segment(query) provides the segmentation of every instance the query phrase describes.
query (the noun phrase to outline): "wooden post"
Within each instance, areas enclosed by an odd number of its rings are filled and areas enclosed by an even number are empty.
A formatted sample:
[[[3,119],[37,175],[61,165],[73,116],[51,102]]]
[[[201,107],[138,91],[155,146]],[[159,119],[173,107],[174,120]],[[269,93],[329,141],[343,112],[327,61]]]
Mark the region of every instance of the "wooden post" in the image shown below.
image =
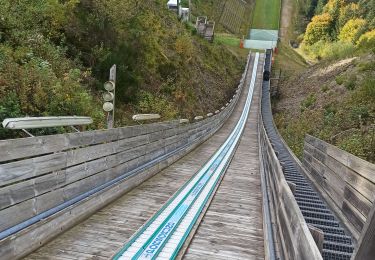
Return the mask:
[[[180,0],[177,0],[177,16],[179,20],[180,17]]]
[[[308,223],[308,227],[313,238],[320,252],[322,253],[323,250],[324,234],[322,230],[313,226],[309,224]]]
[[[116,88],[117,87],[115,87],[113,91],[114,96],[113,103],[113,110],[109,112],[108,111],[107,122],[107,128],[110,129],[114,127],[114,123],[115,107],[115,102],[116,94],[115,96]],[[116,86],[116,65],[113,65],[110,70],[109,80],[114,82]]]
[[[294,196],[295,194],[296,188],[296,184],[292,182],[288,181],[287,182],[287,183],[293,194]]]
[[[351,259],[354,260],[369,260],[374,259],[375,253],[375,205],[373,205],[371,210],[368,216],[367,221],[363,229],[359,239],[357,248],[355,250]]]

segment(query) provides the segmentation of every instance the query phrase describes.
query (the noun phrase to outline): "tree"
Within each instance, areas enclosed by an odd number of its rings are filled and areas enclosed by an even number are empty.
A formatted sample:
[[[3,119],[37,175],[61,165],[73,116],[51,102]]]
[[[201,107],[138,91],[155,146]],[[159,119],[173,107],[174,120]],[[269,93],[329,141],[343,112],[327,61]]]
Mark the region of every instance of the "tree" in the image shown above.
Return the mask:
[[[338,12],[341,7],[345,6],[345,0],[328,0],[327,4],[324,6],[323,11],[326,12],[331,13]]]
[[[356,41],[359,37],[359,33],[364,26],[366,25],[366,21],[363,19],[351,19],[344,25],[340,32],[339,36],[339,40],[345,42],[350,42],[355,43]]]
[[[326,5],[327,1],[328,0],[318,0],[316,7],[314,11],[315,15],[318,15],[322,13],[325,5]]]
[[[359,40],[357,41],[357,45],[359,49],[366,50],[366,51],[371,50],[375,53],[375,28],[374,30],[367,32],[360,36]]]
[[[340,12],[338,24],[339,28],[342,28],[348,21],[352,19],[359,18],[359,8],[358,4],[352,3],[349,4],[345,6],[340,9]]]
[[[321,40],[329,40],[330,38],[330,31],[332,20],[331,16],[327,13],[322,13],[324,14],[314,16],[311,21],[308,25],[304,37],[304,41],[307,45],[311,45]]]
[[[342,9],[345,5],[345,0],[329,0],[324,8],[324,12],[328,13],[331,17],[331,22],[329,30],[329,32],[331,39],[336,39],[337,35],[340,30],[339,18]]]
[[[361,15],[362,18],[367,20],[369,28],[370,29],[375,29],[375,0],[360,0],[358,4],[359,6],[359,11]]]

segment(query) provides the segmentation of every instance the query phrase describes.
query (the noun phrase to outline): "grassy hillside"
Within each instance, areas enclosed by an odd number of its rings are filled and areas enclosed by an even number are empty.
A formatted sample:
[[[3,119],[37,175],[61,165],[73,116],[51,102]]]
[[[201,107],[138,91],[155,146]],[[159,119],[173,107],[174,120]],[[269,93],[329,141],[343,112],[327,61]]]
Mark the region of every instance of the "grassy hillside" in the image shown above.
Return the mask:
[[[280,47],[280,54],[276,59],[275,67],[282,70],[283,77],[279,85],[279,97],[273,104],[274,118],[280,132],[291,148],[298,156],[302,156],[304,136],[310,134],[318,137],[351,153],[371,162],[375,162],[375,55],[375,44],[372,32],[374,28],[374,16],[375,0],[366,1],[322,0],[317,1],[307,0],[301,0],[296,6],[299,12],[294,19],[301,25],[305,24],[304,28],[295,24],[292,29],[307,31],[298,38],[302,41],[301,53],[313,61],[315,65],[307,67],[301,62],[301,58],[289,47],[282,43]],[[311,23],[303,23],[308,19],[312,19]],[[361,24],[360,28],[355,24]]]
[[[211,20],[216,21],[216,32],[223,33],[230,33],[235,34],[240,36],[244,35],[246,36],[251,25],[252,17],[252,13],[254,8],[255,0],[227,0],[223,1],[205,0],[192,0],[192,10],[194,16],[207,16]]]
[[[257,2],[256,0],[255,8],[253,16],[252,25],[251,27],[255,29],[267,29],[278,30],[279,28],[280,13],[281,1],[279,0],[258,0]]]
[[[331,62],[326,62],[315,65],[302,72],[296,74],[280,84],[281,98],[274,103],[274,118],[280,132],[292,149],[298,156],[302,155],[304,135],[308,133],[322,139],[370,162],[375,162],[375,57],[372,53],[357,57]]]
[[[129,125],[132,113],[160,113],[163,120],[181,117],[189,117],[214,111],[222,106],[230,96],[240,77],[244,64],[243,56],[237,56],[221,44],[210,44],[196,35],[195,31],[178,20],[175,14],[166,9],[166,0],[151,1],[121,0],[69,0],[65,1],[51,0],[19,1],[5,1],[0,7],[0,15],[2,19],[0,26],[0,120],[9,117],[23,116],[70,115],[83,115],[92,116],[95,122],[90,128],[103,128],[105,120],[101,107],[102,83],[108,79],[108,71],[112,64],[118,64],[118,77],[116,95],[116,126]],[[14,137],[15,133],[0,129],[0,139]],[[63,129],[51,129],[42,133],[55,133]]]

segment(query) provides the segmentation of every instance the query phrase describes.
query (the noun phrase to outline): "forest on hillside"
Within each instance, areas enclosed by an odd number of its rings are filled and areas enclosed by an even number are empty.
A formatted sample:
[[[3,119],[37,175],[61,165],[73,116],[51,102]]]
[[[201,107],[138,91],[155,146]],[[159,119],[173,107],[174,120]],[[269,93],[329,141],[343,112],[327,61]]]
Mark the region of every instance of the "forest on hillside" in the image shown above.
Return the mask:
[[[285,79],[280,85],[281,97],[274,103],[275,121],[281,134],[295,153],[302,157],[304,138],[306,134],[310,134],[326,141],[368,161],[375,162],[375,0],[361,0],[357,1],[347,0],[303,0],[300,4],[298,20],[305,21],[303,28],[297,28],[301,33],[299,39],[301,43],[300,49],[302,54],[313,62],[312,66],[305,68]]]
[[[244,64],[243,58],[237,56],[219,44],[210,44],[196,35],[193,27],[178,20],[176,14],[166,9],[167,0],[147,1],[125,0],[20,0],[18,1],[1,1],[0,8],[0,121],[8,117],[78,115],[93,117],[95,123],[89,127],[95,129],[105,127],[105,115],[102,109],[103,83],[108,79],[109,69],[113,64],[117,64],[116,104],[116,126],[121,126],[131,123],[130,117],[134,113],[160,113],[163,120],[197,115],[214,111],[222,106],[233,93],[235,87],[238,83]],[[0,139],[16,137],[19,133],[11,132],[0,128]],[[42,134],[57,133],[63,129],[43,130]]]
[[[375,0],[303,0],[299,2],[299,12],[300,16],[296,18],[305,22],[299,21],[297,28],[301,33],[297,40],[302,44],[301,48],[308,57],[314,59],[334,58],[335,59],[351,55],[355,52],[366,52],[371,51],[375,52]]]

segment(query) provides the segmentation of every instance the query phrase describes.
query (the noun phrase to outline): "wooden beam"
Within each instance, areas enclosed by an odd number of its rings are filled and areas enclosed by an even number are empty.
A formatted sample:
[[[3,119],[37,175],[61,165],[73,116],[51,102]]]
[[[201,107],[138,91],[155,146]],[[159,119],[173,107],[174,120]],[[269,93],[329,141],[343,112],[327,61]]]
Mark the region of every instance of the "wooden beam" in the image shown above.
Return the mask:
[[[358,244],[359,245],[355,250],[351,259],[354,260],[370,260],[374,259],[375,253],[375,206],[373,206],[369,215],[366,223],[360,236]]]

